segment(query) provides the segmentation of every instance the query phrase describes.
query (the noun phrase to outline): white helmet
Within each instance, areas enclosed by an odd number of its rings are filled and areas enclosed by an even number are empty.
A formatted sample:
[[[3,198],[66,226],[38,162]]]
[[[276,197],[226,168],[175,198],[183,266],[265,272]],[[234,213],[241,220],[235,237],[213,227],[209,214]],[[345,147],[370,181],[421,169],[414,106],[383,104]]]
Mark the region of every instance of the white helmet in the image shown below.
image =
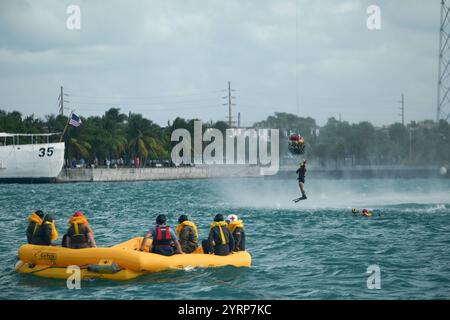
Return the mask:
[[[238,220],[238,216],[233,214],[231,216],[230,214],[227,218],[228,221],[233,222]]]

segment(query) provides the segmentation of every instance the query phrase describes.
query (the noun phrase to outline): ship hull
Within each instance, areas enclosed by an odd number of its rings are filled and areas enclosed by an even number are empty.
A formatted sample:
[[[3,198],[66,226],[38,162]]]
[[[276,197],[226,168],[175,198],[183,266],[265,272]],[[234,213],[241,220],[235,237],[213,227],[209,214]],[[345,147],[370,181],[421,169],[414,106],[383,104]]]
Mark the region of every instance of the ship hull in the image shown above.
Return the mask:
[[[52,183],[57,182],[57,178],[0,178],[0,183],[3,184],[29,184]]]
[[[0,146],[0,181],[13,183],[24,182],[51,182],[56,180],[63,167],[64,161],[64,151],[65,147],[64,143],[50,143],[46,144],[12,145],[4,146]]]

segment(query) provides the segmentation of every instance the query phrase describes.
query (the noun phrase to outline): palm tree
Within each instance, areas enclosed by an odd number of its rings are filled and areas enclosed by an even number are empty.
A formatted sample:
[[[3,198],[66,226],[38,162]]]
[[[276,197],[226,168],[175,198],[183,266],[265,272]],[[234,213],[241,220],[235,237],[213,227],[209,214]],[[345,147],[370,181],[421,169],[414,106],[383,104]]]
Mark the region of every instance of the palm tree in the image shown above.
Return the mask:
[[[166,159],[169,157],[170,139],[170,131],[162,128],[150,120],[143,118],[141,114],[129,114],[126,131],[128,139],[128,151],[131,158],[139,155],[141,162],[145,164],[148,158],[157,159]]]
[[[68,154],[76,154],[84,158],[88,159],[92,148],[90,144],[88,142],[79,140],[75,138],[69,138],[68,143]]]
[[[120,114],[120,109],[116,108],[110,108],[105,114],[102,118],[102,127],[108,134],[105,142],[109,147],[110,152],[110,156],[112,155],[118,157],[122,156],[126,149],[128,144],[126,137],[124,128],[127,117],[125,114]]]

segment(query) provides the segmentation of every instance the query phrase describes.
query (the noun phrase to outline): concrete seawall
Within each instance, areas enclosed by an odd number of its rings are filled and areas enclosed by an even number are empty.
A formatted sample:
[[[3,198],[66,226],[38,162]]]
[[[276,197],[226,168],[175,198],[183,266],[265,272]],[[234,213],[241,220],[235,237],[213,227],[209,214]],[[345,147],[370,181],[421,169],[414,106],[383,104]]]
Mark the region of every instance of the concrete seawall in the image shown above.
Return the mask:
[[[307,176],[309,178],[344,179],[386,179],[393,178],[404,179],[427,178],[450,178],[450,170],[443,173],[440,172],[440,167],[435,167],[431,166],[425,167],[414,167],[392,166],[373,166],[349,168],[324,168],[311,166],[308,167]],[[282,167],[276,175],[272,176],[265,176],[266,179],[296,179],[296,167]]]
[[[282,167],[276,175],[260,176],[260,168],[257,166],[233,165],[222,165],[210,166],[202,165],[204,166],[189,167],[145,168],[112,168],[108,169],[104,168],[88,169],[63,169],[55,181],[60,183],[69,182],[123,181],[167,180],[190,179],[199,179],[229,177],[264,177],[264,179],[296,179],[296,167]],[[309,167],[308,174],[308,178],[349,179],[373,178],[377,179],[390,178],[450,178],[450,171],[443,175],[439,173],[439,168],[433,167],[410,168],[406,167],[374,167],[360,168],[330,169]]]
[[[68,182],[86,182],[109,181],[134,181],[157,180],[195,179],[207,178],[230,177],[253,177],[260,176],[260,168],[255,166],[223,165],[221,166],[205,166],[187,167],[149,168],[112,168],[108,169],[104,168],[86,169],[63,169],[55,181],[61,183]]]

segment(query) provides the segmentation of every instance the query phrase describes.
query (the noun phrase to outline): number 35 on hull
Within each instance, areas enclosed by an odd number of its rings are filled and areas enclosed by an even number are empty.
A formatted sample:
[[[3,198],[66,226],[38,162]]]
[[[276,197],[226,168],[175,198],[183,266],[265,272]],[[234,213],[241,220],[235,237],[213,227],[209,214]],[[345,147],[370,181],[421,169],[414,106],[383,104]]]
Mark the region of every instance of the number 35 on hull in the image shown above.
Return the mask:
[[[9,141],[1,139],[2,135],[0,133],[0,181],[7,182],[12,182],[21,181],[25,182],[28,180],[36,181],[40,180],[45,181],[49,181],[53,180],[58,176],[62,169],[64,161],[64,154],[65,146],[63,142],[55,143],[40,143],[18,144],[16,138]],[[13,134],[2,134],[8,137],[13,137]]]

